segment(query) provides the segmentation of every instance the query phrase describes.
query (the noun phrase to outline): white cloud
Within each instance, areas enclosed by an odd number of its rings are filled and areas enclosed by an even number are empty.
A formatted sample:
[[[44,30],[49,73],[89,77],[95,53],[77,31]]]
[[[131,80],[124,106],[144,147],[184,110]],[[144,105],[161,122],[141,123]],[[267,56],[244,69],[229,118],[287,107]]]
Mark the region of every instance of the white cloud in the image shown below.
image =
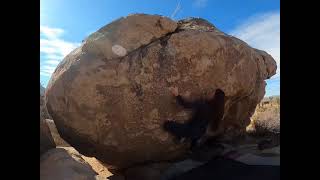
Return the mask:
[[[54,55],[58,56],[59,55],[62,57],[66,56],[68,54],[74,49],[78,46],[78,44],[65,41],[61,39],[40,39],[40,52],[53,56]]]
[[[56,67],[54,66],[47,65],[43,65],[42,67],[41,65],[40,75],[47,76],[51,76],[51,75],[54,71]]]
[[[251,46],[255,48],[263,50],[267,52],[274,58],[277,63],[277,73],[267,81],[266,93],[265,96],[278,95],[280,94],[280,12],[270,12],[272,13],[267,13],[254,16],[248,19],[233,30],[230,34],[246,42]]]
[[[41,25],[40,28],[40,53],[42,53],[43,57],[41,64],[45,64],[40,66],[40,75],[45,76],[49,76],[49,78],[54,71],[56,67],[63,58],[79,45],[79,43],[72,42],[66,41],[61,38],[64,32],[64,30],[59,28],[54,28],[46,26]]]
[[[271,13],[260,14],[252,17],[248,19],[244,22],[235,28],[230,34],[246,42],[251,46],[255,48],[263,50],[270,54],[274,58],[277,63],[278,68],[277,69],[277,74],[272,77],[271,80],[280,76],[280,12],[269,12]]]
[[[46,64],[58,65],[60,61],[58,60],[46,60]]]
[[[53,54],[48,54],[44,57],[47,59],[62,59],[63,57],[64,56]]]
[[[42,34],[49,39],[56,39],[58,37],[64,32],[63,29],[57,28],[51,28],[47,26],[40,25],[40,34]]]
[[[194,0],[193,5],[194,6],[198,8],[202,8],[206,7],[207,3],[207,0]]]

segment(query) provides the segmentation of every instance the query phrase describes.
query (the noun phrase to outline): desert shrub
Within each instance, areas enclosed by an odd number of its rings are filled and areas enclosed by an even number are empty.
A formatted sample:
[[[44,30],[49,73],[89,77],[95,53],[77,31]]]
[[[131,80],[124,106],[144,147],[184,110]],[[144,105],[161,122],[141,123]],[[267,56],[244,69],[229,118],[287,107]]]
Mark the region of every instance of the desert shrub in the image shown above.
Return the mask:
[[[275,133],[280,133],[280,97],[271,97],[269,98],[270,102],[266,104],[260,103],[257,107],[255,111],[255,112],[251,118],[250,128],[250,132],[257,135],[263,135]]]

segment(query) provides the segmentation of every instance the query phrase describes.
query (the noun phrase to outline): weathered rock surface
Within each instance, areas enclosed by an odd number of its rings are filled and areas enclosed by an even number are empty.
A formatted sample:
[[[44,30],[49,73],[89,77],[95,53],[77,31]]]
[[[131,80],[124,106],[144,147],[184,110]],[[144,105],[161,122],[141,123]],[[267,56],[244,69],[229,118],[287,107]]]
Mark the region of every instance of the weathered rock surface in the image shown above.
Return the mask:
[[[42,88],[43,88],[40,83],[40,155],[41,155],[50,149],[55,148],[56,146],[54,141],[47,123],[46,123],[45,119],[50,117],[45,106],[43,93],[42,92]]]
[[[84,156],[82,154],[82,158],[91,166],[94,171],[100,175],[100,177],[104,177],[104,179],[113,175],[113,173],[108,170],[107,167],[105,167],[103,163],[102,163],[94,157],[90,157]]]
[[[40,155],[44,154],[47,151],[51,149],[56,147],[56,146],[50,132],[50,130],[44,119],[40,119]]]
[[[40,94],[40,119],[45,119],[50,118],[50,114],[49,116],[46,106],[44,102],[44,96]]]
[[[40,119],[44,119],[49,118],[49,115],[46,108],[44,101],[44,91],[45,91],[44,87],[42,87],[41,83],[40,85]]]
[[[70,145],[66,142],[64,141],[66,140],[62,139],[57,130],[55,124],[53,120],[49,119],[45,119],[46,122],[50,130],[50,132],[57,147],[58,146],[69,147]]]
[[[119,19],[102,28],[85,40],[82,45],[64,58],[53,74],[46,90],[46,101],[48,110],[55,122],[60,135],[70,144],[85,155],[94,156],[106,163],[118,167],[126,167],[139,162],[166,160],[181,157],[186,151],[186,145],[176,144],[171,136],[160,128],[166,119],[174,119],[181,122],[187,119],[190,115],[186,110],[176,105],[168,89],[173,86],[177,87],[182,95],[189,94],[191,99],[200,97],[219,88],[225,91],[226,96],[225,115],[219,131],[231,136],[242,132],[249,123],[256,106],[264,96],[266,84],[264,80],[269,78],[276,73],[276,63],[272,57],[263,51],[252,48],[242,41],[236,38],[225,34],[203,19],[189,19],[178,22],[159,16],[144,15],[138,14]]]
[[[57,147],[60,147],[70,151],[75,151],[73,152],[78,153],[73,147],[69,147],[71,146],[61,138],[57,130],[53,120],[49,119],[47,119],[45,120],[49,128],[54,141]],[[100,177],[104,178],[111,176],[112,174],[101,162],[94,157],[88,157],[81,154],[80,154],[83,159],[91,166],[94,171],[100,175]]]
[[[45,89],[41,84],[40,82],[40,95],[44,95]]]
[[[56,148],[49,151],[44,154],[40,159],[40,180],[57,180],[61,179],[76,180],[95,180],[101,178],[101,176],[96,176],[98,175],[91,167],[88,163],[83,160],[81,156],[74,148],[70,147],[66,147],[62,148]]]

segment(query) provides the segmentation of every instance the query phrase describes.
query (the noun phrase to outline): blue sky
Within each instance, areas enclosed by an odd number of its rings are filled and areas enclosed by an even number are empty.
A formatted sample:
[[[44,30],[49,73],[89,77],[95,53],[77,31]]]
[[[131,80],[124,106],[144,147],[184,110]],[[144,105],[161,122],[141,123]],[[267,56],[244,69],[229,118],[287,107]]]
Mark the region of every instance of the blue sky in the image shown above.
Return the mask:
[[[277,74],[267,81],[266,96],[275,95],[280,95],[280,0],[179,0],[78,0],[40,0],[40,80],[42,85],[46,86],[52,73],[58,64],[68,53],[79,45],[83,39],[103,26],[120,17],[133,13],[138,13],[157,14],[167,16],[177,20],[189,17],[201,17],[208,20],[218,28],[224,32],[235,36],[243,40],[253,47],[264,50],[273,56],[277,62],[278,66]]]

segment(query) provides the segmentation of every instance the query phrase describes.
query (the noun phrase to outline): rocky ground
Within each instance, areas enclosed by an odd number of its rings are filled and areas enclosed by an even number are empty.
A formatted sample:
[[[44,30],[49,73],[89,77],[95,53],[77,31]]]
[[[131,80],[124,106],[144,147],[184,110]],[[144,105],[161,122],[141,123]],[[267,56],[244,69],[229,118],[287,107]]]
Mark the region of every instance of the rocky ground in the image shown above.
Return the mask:
[[[68,150],[68,152],[76,153],[80,155],[83,160],[88,163],[95,172],[101,176],[106,177],[108,177],[112,175],[112,173],[98,160],[94,157],[88,157],[83,155],[78,152],[72,147],[64,140],[61,138],[57,130],[53,120],[49,119],[47,119],[45,120],[48,125],[50,129],[51,134],[55,143],[58,149],[59,148],[60,148]]]

